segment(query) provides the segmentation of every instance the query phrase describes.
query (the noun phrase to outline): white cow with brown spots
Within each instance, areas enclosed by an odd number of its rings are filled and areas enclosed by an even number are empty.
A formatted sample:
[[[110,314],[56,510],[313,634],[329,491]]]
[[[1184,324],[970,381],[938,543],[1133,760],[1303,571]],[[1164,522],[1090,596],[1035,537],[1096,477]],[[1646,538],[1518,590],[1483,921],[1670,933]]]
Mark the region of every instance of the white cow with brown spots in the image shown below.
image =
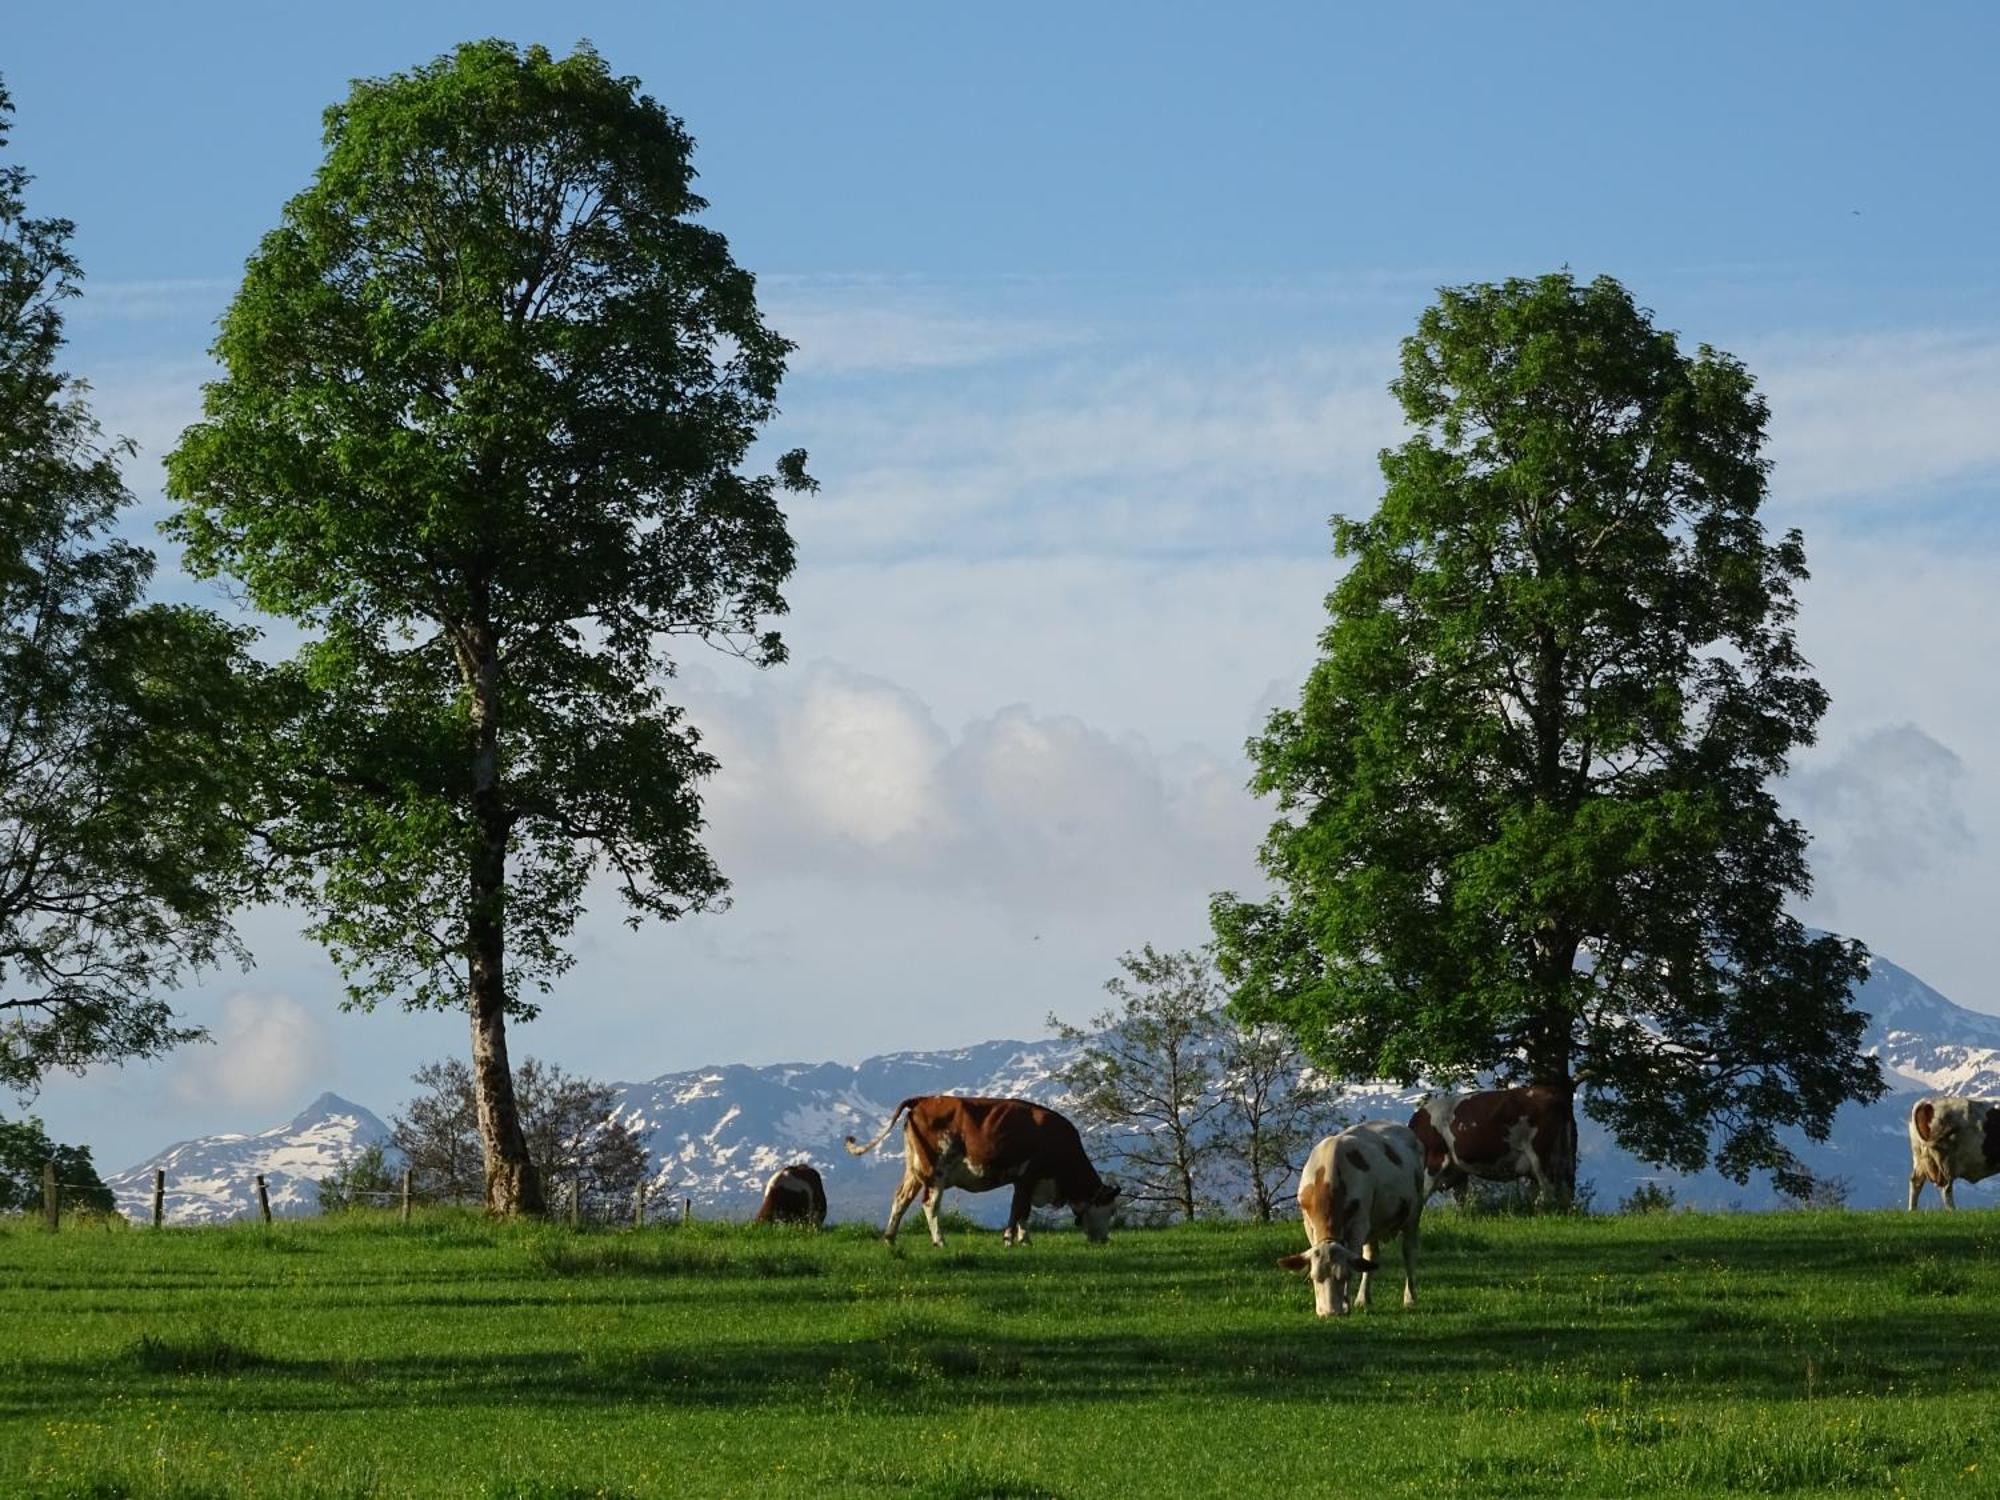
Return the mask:
[[[1367,1307],[1372,1274],[1378,1269],[1378,1245],[1400,1236],[1405,1273],[1404,1306],[1414,1306],[1419,1227],[1426,1196],[1422,1146],[1414,1132],[1404,1125],[1379,1120],[1363,1122],[1319,1141],[1304,1164],[1298,1197],[1310,1249],[1277,1260],[1278,1267],[1310,1274],[1318,1317],[1343,1316],[1348,1311],[1348,1279],[1357,1272],[1361,1278],[1353,1306]]]
[[[1919,1099],[1912,1107],[1908,1130],[1912,1159],[1908,1206],[1914,1212],[1926,1181],[1938,1186],[1946,1207],[1955,1209],[1953,1181],[1978,1182],[2000,1171],[2000,1103],[1952,1096],[1932,1096]]]

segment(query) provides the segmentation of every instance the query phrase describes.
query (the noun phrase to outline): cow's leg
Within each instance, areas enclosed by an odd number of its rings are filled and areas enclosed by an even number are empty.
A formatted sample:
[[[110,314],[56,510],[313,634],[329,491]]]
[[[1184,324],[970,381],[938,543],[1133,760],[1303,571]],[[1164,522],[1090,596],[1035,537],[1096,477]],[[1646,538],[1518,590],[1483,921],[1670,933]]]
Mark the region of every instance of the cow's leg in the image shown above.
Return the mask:
[[[1372,1273],[1362,1272],[1353,1305],[1358,1309],[1369,1305],[1372,1280]],[[1376,1241],[1371,1238],[1363,1244],[1363,1257],[1371,1263],[1375,1263],[1378,1249]]]
[[[932,1241],[935,1246],[942,1247],[943,1243],[940,1226],[939,1217],[944,1186],[941,1181],[930,1187],[923,1195],[923,1208]]]
[[[1927,1180],[1925,1174],[1920,1171],[1913,1171],[1910,1178],[1908,1198],[1908,1210],[1917,1211],[1922,1188]]]
[[[1002,1242],[1016,1245],[1026,1245],[1029,1238],[1029,1219],[1033,1209],[1034,1181],[1025,1181],[1016,1184],[1013,1192],[1008,1223]]]
[[[1948,1176],[1941,1189],[1945,1205],[1949,1209],[1955,1210],[1955,1199],[1953,1189],[1953,1180]]]
[[[1405,1269],[1405,1283],[1403,1301],[1405,1308],[1416,1304],[1415,1280],[1415,1269],[1418,1249],[1419,1231],[1418,1224],[1413,1221],[1405,1229],[1402,1236],[1402,1256]]]
[[[913,1201],[924,1190],[921,1179],[912,1174],[906,1173],[894,1195],[885,1231],[885,1239],[893,1244],[897,1234],[900,1221]]]

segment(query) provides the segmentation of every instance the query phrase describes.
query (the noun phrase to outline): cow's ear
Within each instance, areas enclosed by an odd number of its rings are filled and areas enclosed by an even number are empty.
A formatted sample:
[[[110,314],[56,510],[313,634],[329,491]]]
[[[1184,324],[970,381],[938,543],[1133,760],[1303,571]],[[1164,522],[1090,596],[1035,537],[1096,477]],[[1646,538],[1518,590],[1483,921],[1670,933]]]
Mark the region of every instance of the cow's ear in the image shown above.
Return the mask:
[[[1364,1257],[1352,1257],[1351,1266],[1354,1271],[1370,1275],[1379,1269],[1379,1263]]]
[[[1115,1182],[1105,1182],[1101,1186],[1094,1198],[1094,1202],[1100,1205],[1108,1205],[1117,1199],[1121,1190]]]
[[[1278,1268],[1289,1271],[1302,1271],[1307,1269],[1310,1263],[1309,1256],[1301,1253],[1284,1256],[1277,1259],[1275,1263]]]

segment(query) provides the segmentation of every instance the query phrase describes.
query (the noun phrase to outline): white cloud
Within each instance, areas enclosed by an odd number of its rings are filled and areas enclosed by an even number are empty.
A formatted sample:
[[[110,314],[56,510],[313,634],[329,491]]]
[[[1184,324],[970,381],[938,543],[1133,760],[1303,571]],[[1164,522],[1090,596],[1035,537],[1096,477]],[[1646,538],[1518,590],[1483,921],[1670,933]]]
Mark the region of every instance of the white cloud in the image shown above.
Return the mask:
[[[325,1024],[304,1005],[288,996],[239,993],[224,998],[219,1016],[211,1025],[213,1045],[183,1050],[172,1062],[170,1093],[184,1106],[218,1101],[247,1108],[295,1107],[319,1087],[329,1061]]]
[[[1195,749],[1161,758],[1137,735],[1114,736],[1071,716],[1043,715],[1016,704],[975,720],[956,736],[945,735],[922,700],[902,687],[823,661],[738,694],[710,687],[690,697],[691,713],[724,765],[707,795],[713,843],[725,869],[741,882],[810,878],[976,896],[1023,916],[1068,917],[1155,900],[1165,891],[1200,894],[1250,879],[1249,854],[1264,821],[1245,791],[1243,768]]]
[[[1034,383],[979,381],[969,388],[902,390],[893,397],[833,395],[814,403],[810,420],[790,422],[786,435],[810,448],[824,491],[794,515],[803,555],[833,562],[940,554],[966,558],[1090,553],[1139,556],[1323,547],[1325,517],[1336,509],[1366,513],[1380,492],[1375,455],[1402,430],[1385,384],[1387,357],[1378,349],[1365,358],[1320,351],[1272,360],[1189,363],[1149,357],[1071,362],[1038,370]]]
[[[1967,772],[1963,762],[1952,750],[1913,724],[1879,727],[1850,739],[1838,754],[1791,775],[1786,786],[1787,798],[1815,833],[1815,861],[1824,876],[1831,870],[1864,881],[1908,879],[1949,865],[1975,846],[1963,804]]]
[[[788,364],[792,376],[805,380],[932,374],[994,364],[1088,345],[1097,335],[1085,318],[1052,309],[1041,283],[1022,278],[984,287],[975,302],[961,285],[912,275],[780,275],[760,278],[759,303],[767,322],[798,346]]]
[[[88,280],[84,286],[84,295],[65,307],[65,320],[83,326],[105,323],[148,322],[197,319],[205,323],[220,315],[236,292],[238,283],[228,278],[171,278],[151,280]]]
[[[1819,504],[1909,501],[1939,487],[2000,476],[2000,338],[1989,332],[1966,334],[1907,332],[1850,337],[1826,336],[1784,341],[1744,356],[1770,399],[1774,495],[1788,503]]]

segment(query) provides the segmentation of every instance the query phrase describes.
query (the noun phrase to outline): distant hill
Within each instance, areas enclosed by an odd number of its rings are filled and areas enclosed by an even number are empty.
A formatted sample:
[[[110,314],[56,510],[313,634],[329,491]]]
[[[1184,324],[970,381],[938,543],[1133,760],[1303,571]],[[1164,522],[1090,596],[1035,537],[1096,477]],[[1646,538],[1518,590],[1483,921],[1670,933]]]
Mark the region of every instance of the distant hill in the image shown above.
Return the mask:
[[[889,1053],[852,1065],[812,1063],[697,1068],[619,1086],[614,1113],[640,1133],[654,1158],[651,1200],[660,1207],[686,1196],[702,1216],[743,1216],[753,1211],[769,1173],[788,1162],[808,1161],[823,1173],[834,1218],[881,1217],[902,1169],[899,1134],[868,1158],[849,1157],[841,1142],[849,1134],[872,1140],[897,1102],[913,1094],[943,1092],[1036,1098],[1059,1107],[1066,1102],[1053,1077],[1075,1048],[1057,1041],[994,1040],[958,1050]],[[1847,1179],[1853,1207],[1898,1206],[1907,1193],[1906,1121],[1912,1094],[1945,1091],[2000,1099],[2000,1017],[1960,1007],[1897,965],[1877,957],[1855,1001],[1871,1018],[1866,1045],[1881,1058],[1892,1092],[1875,1105],[1844,1108],[1827,1143],[1794,1142],[1802,1158],[1820,1175]],[[312,1180],[389,1133],[373,1113],[326,1093],[289,1123],[255,1135],[225,1135],[184,1142],[108,1181],[128,1214],[149,1215],[152,1169],[165,1166],[172,1189],[167,1209],[174,1222],[213,1222],[254,1212],[254,1173],[268,1174],[274,1212],[310,1213],[318,1207]],[[1702,1207],[1760,1209],[1780,1203],[1764,1180],[1741,1187],[1711,1172],[1687,1176],[1656,1171],[1617,1149],[1587,1117],[1580,1122],[1580,1178],[1594,1187],[1596,1207],[1609,1210],[1645,1180],[1672,1188],[1680,1202]],[[1343,1107],[1349,1118],[1405,1118],[1425,1091],[1378,1084],[1349,1089]],[[986,1220],[1005,1213],[1005,1194],[953,1194],[949,1205]],[[1964,1200],[1976,1204],[1985,1188],[1963,1188]]]
[[[256,1212],[254,1177],[265,1174],[273,1215],[296,1216],[318,1212],[317,1181],[372,1144],[389,1142],[389,1128],[369,1110],[330,1092],[321,1094],[290,1121],[255,1134],[221,1134],[177,1143],[145,1161],[106,1179],[123,1213],[149,1222],[154,1170],[163,1168],[167,1175],[166,1217],[175,1224],[210,1224],[250,1216]]]

